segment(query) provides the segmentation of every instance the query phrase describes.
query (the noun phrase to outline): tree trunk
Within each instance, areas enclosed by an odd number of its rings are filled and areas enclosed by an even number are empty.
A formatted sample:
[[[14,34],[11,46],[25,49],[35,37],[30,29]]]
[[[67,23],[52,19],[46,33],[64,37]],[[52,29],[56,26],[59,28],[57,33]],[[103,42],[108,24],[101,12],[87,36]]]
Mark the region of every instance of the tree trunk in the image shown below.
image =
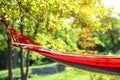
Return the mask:
[[[11,40],[9,34],[8,37],[8,41],[7,42],[8,46],[7,44],[8,52],[8,76],[9,80],[12,80],[12,60],[11,47]]]
[[[8,78],[9,80],[13,80],[13,77],[12,77],[12,53],[11,53],[12,48],[11,48],[11,37],[9,32],[7,33],[7,38],[4,37],[4,39],[6,40],[7,43],[7,50],[8,52],[7,52],[7,68],[8,68]],[[6,26],[10,26],[5,24],[6,24],[2,21],[5,20],[4,15],[0,17],[2,17],[2,19],[0,19],[1,22]],[[2,20],[2,19],[4,19]]]
[[[26,71],[25,76],[25,80],[27,80],[27,78],[29,70],[29,57],[30,51],[28,51],[27,53],[27,57],[26,61],[27,59],[26,64]]]
[[[27,80],[28,72],[29,72],[29,56],[30,56],[30,51],[27,52],[27,58],[26,58],[26,71],[25,71],[25,80]],[[38,31],[38,27],[39,27],[39,22],[36,23],[36,27],[35,27],[35,30],[33,35],[35,39],[35,37]],[[39,21],[39,20],[38,20]]]
[[[24,70],[23,57],[22,51],[23,53],[23,51],[20,47],[20,53],[19,51],[20,57],[20,63],[21,75],[21,80],[25,80],[24,77]]]
[[[20,57],[20,63],[21,75],[21,80],[25,80],[24,67],[23,54],[23,50],[24,49],[20,48],[20,53],[19,51]],[[20,32],[23,33],[23,29],[24,25],[22,24],[20,24]],[[23,20],[24,16],[23,15],[20,19],[21,22],[23,22]]]

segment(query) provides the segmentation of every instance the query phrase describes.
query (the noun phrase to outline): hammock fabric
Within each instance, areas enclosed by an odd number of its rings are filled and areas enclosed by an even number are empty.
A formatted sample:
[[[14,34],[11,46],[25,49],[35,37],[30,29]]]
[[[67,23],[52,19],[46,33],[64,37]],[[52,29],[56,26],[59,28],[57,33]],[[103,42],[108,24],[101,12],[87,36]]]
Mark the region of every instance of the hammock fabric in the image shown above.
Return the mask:
[[[49,49],[42,46],[36,45],[38,44],[29,38],[30,37],[25,36],[21,33],[12,28],[9,24],[5,23],[7,22],[3,20],[0,21],[8,28],[11,38],[14,42],[12,42],[12,45],[17,47],[33,51],[50,58],[63,64],[79,69],[95,73],[98,73],[105,74],[113,76],[120,77],[120,57],[116,56],[104,56],[90,55],[78,54],[74,54],[70,52],[63,52]]]

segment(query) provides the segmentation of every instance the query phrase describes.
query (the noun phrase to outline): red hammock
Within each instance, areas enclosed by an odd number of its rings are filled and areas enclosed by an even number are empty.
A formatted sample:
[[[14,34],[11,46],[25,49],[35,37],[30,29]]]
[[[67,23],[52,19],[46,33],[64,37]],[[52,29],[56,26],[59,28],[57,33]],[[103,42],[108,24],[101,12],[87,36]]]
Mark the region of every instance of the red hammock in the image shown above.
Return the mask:
[[[29,38],[25,36],[21,33],[15,30],[3,20],[0,21],[8,28],[11,38],[14,42],[11,44],[14,46],[29,50],[33,51],[48,57],[54,60],[69,66],[77,68],[83,70],[97,73],[106,74],[113,76],[115,76],[119,77],[120,75],[120,57],[114,56],[101,56],[91,55],[75,54],[68,52],[64,52],[48,49],[42,46],[36,45],[38,44]]]

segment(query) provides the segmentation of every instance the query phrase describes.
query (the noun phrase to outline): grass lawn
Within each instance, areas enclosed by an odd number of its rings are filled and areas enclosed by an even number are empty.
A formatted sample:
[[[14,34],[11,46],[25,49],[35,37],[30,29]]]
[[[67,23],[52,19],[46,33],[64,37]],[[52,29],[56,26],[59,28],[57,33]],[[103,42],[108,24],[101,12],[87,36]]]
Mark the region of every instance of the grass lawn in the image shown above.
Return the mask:
[[[115,78],[108,76],[104,76],[92,74],[87,72],[83,72],[79,70],[74,69],[69,67],[67,67],[65,71],[58,73],[50,75],[44,76],[39,76],[35,74],[36,75],[34,75],[30,78],[27,79],[29,80],[120,80],[120,78]],[[44,67],[49,66],[53,66],[57,63],[53,63],[53,64],[44,65],[38,66],[33,66],[29,68],[29,73],[31,73],[31,69],[37,67]],[[0,71],[0,78],[3,78],[8,76],[7,72],[8,74],[8,71],[6,70],[2,70],[4,71]],[[16,76],[20,76],[20,69],[18,68],[14,69],[13,70],[13,75]]]
[[[29,67],[29,73],[31,73],[31,70],[32,68],[45,67],[49,66],[47,67],[52,66],[53,66],[57,63],[51,63],[53,64],[49,64],[37,66],[33,66]],[[3,78],[8,77],[8,70],[1,70],[0,73],[0,78]],[[20,76],[20,68],[17,68],[12,70],[13,76]],[[25,69],[25,68],[24,67],[24,69]]]
[[[35,75],[27,80],[120,80],[119,78],[115,78],[107,76],[105,76],[97,75],[86,72],[82,72],[79,70],[78,70],[71,68],[67,68],[65,71],[58,73],[46,76],[41,76]]]

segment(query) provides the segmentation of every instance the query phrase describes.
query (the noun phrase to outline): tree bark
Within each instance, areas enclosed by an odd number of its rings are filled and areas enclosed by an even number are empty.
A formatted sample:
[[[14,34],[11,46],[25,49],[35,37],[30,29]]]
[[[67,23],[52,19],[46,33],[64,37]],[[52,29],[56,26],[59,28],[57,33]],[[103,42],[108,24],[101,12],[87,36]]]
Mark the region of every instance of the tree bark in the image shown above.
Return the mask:
[[[29,70],[29,57],[30,51],[28,51],[27,53],[27,57],[26,61],[27,59],[26,64],[26,71],[25,76],[25,80],[27,80],[27,78]]]
[[[4,38],[7,43],[7,52],[8,50],[7,55],[7,62],[8,74],[8,78],[9,80],[13,80],[12,71],[12,56],[11,49],[12,51],[11,44],[11,39],[10,32],[7,33],[7,39],[4,35]],[[9,26],[10,25],[6,25],[3,20],[5,20],[4,15],[0,17],[3,17],[1,18],[0,19],[0,20],[5,26]]]
[[[21,75],[21,80],[25,80],[24,77],[24,70],[23,57],[22,51],[23,53],[23,51],[20,47],[20,53],[19,51],[20,59],[20,63]]]
[[[25,77],[24,71],[24,67],[23,54],[23,50],[24,49],[20,48],[20,53],[19,51],[20,57],[20,63],[21,75],[21,80],[26,80]],[[23,26],[25,25],[21,24],[20,25],[20,32],[23,33]],[[24,17],[23,15],[20,19],[21,23],[22,22]]]
[[[12,75],[12,60],[11,47],[11,42],[10,35],[8,35],[7,47],[8,49],[8,76],[9,80],[13,80]]]

